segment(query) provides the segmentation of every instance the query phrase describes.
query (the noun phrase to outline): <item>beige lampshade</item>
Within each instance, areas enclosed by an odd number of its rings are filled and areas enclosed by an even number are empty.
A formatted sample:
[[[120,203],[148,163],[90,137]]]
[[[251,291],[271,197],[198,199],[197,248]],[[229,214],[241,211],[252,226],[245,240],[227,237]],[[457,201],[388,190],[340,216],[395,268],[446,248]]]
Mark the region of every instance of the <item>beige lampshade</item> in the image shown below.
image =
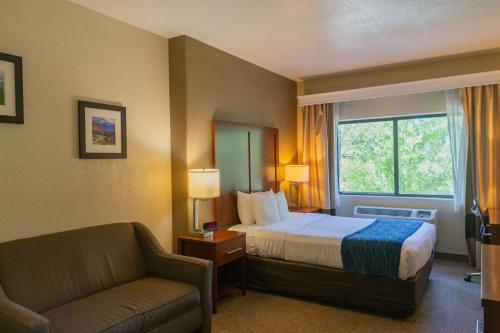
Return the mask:
[[[218,169],[192,169],[188,171],[188,187],[189,197],[199,199],[206,199],[218,197],[220,194],[220,175]]]
[[[291,182],[308,182],[309,178],[309,165],[285,165],[285,180]]]

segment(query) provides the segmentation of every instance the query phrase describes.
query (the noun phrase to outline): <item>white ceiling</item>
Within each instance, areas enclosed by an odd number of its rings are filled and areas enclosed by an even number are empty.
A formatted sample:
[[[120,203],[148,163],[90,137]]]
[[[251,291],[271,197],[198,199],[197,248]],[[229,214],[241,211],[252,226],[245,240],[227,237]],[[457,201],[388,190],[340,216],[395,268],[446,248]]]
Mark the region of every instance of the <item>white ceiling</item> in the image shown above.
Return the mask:
[[[187,35],[284,76],[295,79],[329,73],[466,52],[500,47],[500,0],[70,0],[79,4],[133,25],[167,37]]]

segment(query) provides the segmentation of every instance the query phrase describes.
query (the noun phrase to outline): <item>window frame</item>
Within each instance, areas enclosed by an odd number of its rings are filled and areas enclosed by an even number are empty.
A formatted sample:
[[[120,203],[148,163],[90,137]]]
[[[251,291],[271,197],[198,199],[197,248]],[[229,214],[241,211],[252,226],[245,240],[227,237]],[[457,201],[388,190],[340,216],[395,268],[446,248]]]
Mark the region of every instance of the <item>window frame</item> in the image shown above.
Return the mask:
[[[340,165],[341,151],[340,138],[339,136],[340,132],[338,129],[336,134],[337,138],[337,144],[335,148],[337,149],[337,156],[336,160],[337,164],[337,179],[336,186],[338,187],[340,195],[378,196],[391,197],[423,198],[433,198],[454,199],[453,195],[414,194],[401,194],[399,186],[399,159],[398,120],[421,119],[443,117],[447,117],[446,113],[433,113],[427,114],[405,116],[399,116],[375,118],[348,120],[343,120],[338,122],[338,125],[367,123],[374,122],[382,122],[393,121],[393,153],[394,169],[393,173],[394,181],[394,193],[372,192],[364,192],[340,191],[340,174],[341,164]]]

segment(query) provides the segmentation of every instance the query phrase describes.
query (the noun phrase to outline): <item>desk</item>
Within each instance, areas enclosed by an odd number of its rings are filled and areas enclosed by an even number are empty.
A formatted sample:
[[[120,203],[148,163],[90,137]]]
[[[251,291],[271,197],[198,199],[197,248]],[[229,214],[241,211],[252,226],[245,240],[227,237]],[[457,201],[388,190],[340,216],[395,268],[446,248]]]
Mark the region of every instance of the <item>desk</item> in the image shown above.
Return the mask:
[[[481,269],[482,273],[481,280],[481,296],[484,315],[484,333],[496,333],[500,332],[500,245],[489,245],[483,244],[481,247]]]
[[[488,209],[490,225],[490,231],[492,235],[491,238],[491,244],[493,244],[500,245],[500,209]]]

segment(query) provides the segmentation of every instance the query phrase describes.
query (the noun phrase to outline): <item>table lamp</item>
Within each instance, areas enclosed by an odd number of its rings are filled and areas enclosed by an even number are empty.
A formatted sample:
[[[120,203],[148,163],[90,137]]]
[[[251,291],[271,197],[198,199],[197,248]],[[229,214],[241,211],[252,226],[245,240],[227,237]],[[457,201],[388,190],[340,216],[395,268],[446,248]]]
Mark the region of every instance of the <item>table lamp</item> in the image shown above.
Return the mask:
[[[293,203],[292,196],[292,185],[297,186],[298,194],[297,207],[301,207],[300,190],[301,183],[309,181],[309,165],[285,165],[285,180],[289,182],[290,184],[289,188],[289,192],[290,202]],[[291,206],[295,206],[292,203]]]
[[[189,197],[193,199],[193,228],[192,232],[196,234],[203,234],[203,230],[199,226],[199,201],[219,197],[220,193],[220,175],[218,169],[192,169],[188,171],[188,189]]]

